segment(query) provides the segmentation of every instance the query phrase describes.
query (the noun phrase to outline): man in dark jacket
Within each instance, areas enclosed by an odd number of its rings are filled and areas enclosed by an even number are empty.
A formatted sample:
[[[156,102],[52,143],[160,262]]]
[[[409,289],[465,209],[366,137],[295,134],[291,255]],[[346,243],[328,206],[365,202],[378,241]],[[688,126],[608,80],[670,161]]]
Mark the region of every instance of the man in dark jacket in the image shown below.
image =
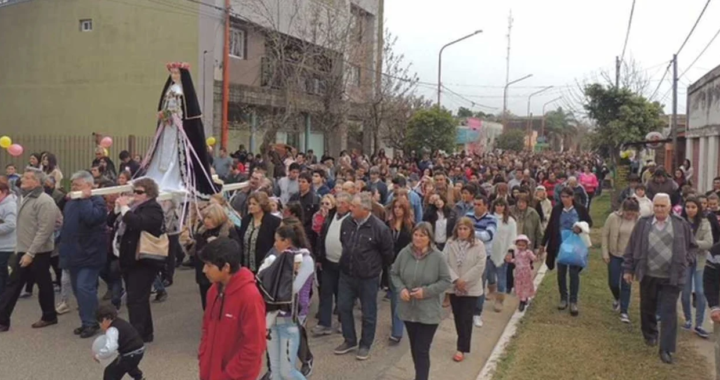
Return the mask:
[[[677,303],[678,297],[687,280],[686,272],[689,264],[694,260],[694,250],[698,248],[692,229],[682,218],[672,215],[672,206],[669,195],[665,193],[657,193],[653,199],[654,215],[639,219],[633,230],[624,254],[623,279],[630,284],[635,278],[640,282],[641,318],[641,329],[647,345],[654,346],[658,344],[658,333],[656,313],[660,313],[661,321],[659,352],[660,358],[664,363],[672,364],[673,360],[672,355],[675,351],[677,336]]]
[[[670,195],[672,205],[676,205],[680,203],[680,197],[678,193],[678,187],[677,183],[667,176],[666,172],[662,167],[658,167],[654,172],[652,178],[646,183],[646,196],[653,200],[656,194],[663,193]]]
[[[364,191],[353,198],[351,209],[352,216],[344,220],[341,226],[340,236],[342,247],[342,254],[340,260],[339,296],[338,303],[343,332],[344,342],[333,351],[339,355],[348,353],[357,349],[356,358],[360,360],[366,360],[369,355],[369,351],[374,339],[377,315],[377,297],[379,282],[379,277],[383,267],[388,267],[392,264],[393,256],[393,241],[389,228],[381,221],[371,214],[373,204],[371,195]],[[362,336],[358,345],[353,314],[353,306],[356,298],[360,299],[362,310]]]
[[[312,220],[315,213],[319,210],[320,204],[320,198],[314,191],[312,185],[312,176],[306,172],[302,172],[298,178],[298,184],[299,192],[290,197],[290,201],[297,201],[301,204],[303,211],[303,219],[302,221],[308,240],[313,247],[316,242],[317,236],[312,229]]]
[[[69,200],[64,206],[64,223],[61,231],[60,254],[61,268],[69,268],[73,291],[77,300],[80,311],[81,326],[73,331],[82,338],[89,338],[97,333],[99,326],[95,317],[95,312],[98,306],[97,289],[99,273],[104,266],[107,256],[107,246],[105,228],[107,216],[107,210],[105,200],[100,196],[90,196],[94,181],[91,174],[85,171],[81,171],[74,174],[71,179],[72,191],[82,191],[82,198]]]

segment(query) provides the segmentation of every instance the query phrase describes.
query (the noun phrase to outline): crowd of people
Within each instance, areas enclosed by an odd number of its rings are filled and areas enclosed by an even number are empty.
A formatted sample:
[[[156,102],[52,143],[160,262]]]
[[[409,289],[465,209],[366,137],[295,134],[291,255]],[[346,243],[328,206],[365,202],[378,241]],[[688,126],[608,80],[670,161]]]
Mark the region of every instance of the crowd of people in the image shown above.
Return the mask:
[[[578,317],[581,267],[556,260],[568,233],[582,234],[582,223],[592,226],[589,210],[602,191],[610,168],[595,154],[574,152],[455,154],[438,153],[387,157],[382,149],[372,156],[343,151],[337,158],[304,153],[279,144],[265,157],[247,152],[242,146],[232,154],[221,148],[212,163],[212,172],[224,183],[248,182],[247,186],[233,194],[219,194],[186,208],[172,200],[158,201],[160,190],[154,180],[140,177],[140,158],[121,151],[117,167],[100,147],[89,169],[71,174],[70,189],[83,195],[74,199],[65,193],[58,158],[48,152],[33,154],[22,172],[10,164],[0,182],[0,332],[8,331],[15,302],[37,288],[42,317],[31,327],[40,328],[57,324],[58,316],[70,312],[71,292],[79,308],[79,327],[73,332],[84,339],[105,331],[108,346],[98,359],[114,348],[120,357],[105,369],[105,379],[144,378],[138,367],[146,344],[155,341],[151,302],[166,302],[176,267],[194,269],[200,297],[197,308],[204,311],[199,357],[200,379],[255,379],[262,374],[263,355],[267,357],[266,379],[305,379],[312,373],[314,361],[309,340],[340,333],[343,341],[334,351],[338,356],[354,352],[356,360],[367,360],[376,341],[379,295],[390,300],[392,328],[385,334],[391,346],[408,336],[417,380],[429,379],[432,340],[446,308],[451,310],[458,338],[454,361],[461,362],[470,354],[473,331],[483,326],[483,313],[504,311],[507,297],[518,297],[520,313],[527,310],[535,294],[532,275],[542,262],[557,272],[559,309]],[[675,350],[677,300],[681,293],[686,328],[708,339],[702,324],[707,301],[713,321],[720,323],[718,240],[720,236],[720,177],[707,195],[694,194],[690,164],[688,160],[672,177],[651,162],[629,178],[630,185],[619,193],[619,209],[609,215],[602,233],[602,255],[608,266],[608,282],[621,322],[629,323],[631,281],[640,281],[642,332],[648,345],[657,345],[660,320],[660,358],[670,364]],[[95,196],[92,189],[131,184],[131,193]],[[359,338],[352,311],[359,306],[363,319]],[[129,315],[128,323],[116,315],[124,303]],[[99,279],[107,284],[107,294],[98,298]],[[310,313],[314,292],[318,297],[317,314]]]

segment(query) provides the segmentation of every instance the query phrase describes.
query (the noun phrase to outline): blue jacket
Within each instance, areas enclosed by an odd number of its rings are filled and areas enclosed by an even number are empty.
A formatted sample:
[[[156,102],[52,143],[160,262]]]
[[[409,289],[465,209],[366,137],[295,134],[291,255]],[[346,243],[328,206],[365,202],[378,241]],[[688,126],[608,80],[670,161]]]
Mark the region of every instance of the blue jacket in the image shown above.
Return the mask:
[[[61,232],[60,251],[60,266],[65,269],[74,268],[102,268],[105,264],[107,256],[107,237],[106,228],[107,210],[105,200],[100,196],[93,196],[87,199],[76,199],[66,202],[63,212],[64,220]]]

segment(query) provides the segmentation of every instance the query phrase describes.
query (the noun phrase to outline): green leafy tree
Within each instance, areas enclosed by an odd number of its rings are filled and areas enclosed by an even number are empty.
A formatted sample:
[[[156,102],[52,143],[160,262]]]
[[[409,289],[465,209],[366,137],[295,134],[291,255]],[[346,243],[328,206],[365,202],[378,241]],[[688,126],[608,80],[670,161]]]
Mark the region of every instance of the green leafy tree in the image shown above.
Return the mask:
[[[662,106],[657,102],[652,102],[626,88],[605,87],[599,84],[593,84],[585,87],[585,103],[584,107],[587,111],[590,118],[595,120],[597,124],[591,138],[593,148],[607,152],[612,161],[616,161],[621,145],[626,142],[643,140],[648,132],[659,130],[664,124]]]
[[[495,143],[495,147],[499,149],[512,151],[519,152],[523,150],[525,146],[525,133],[521,130],[515,129],[513,130],[508,130],[504,132],[496,138]]]
[[[464,118],[473,117],[473,113],[470,109],[460,106],[457,112],[457,117],[462,118]]]
[[[427,150],[431,151],[442,150],[450,152],[454,150],[456,135],[456,122],[449,111],[435,107],[428,109],[420,109],[409,119],[406,135],[405,151],[408,152],[413,150],[418,151]]]
[[[553,150],[560,151],[563,146],[563,142],[566,139],[575,135],[577,131],[575,127],[577,123],[572,112],[566,111],[559,107],[558,109],[545,113],[545,133],[548,138],[548,143]]]

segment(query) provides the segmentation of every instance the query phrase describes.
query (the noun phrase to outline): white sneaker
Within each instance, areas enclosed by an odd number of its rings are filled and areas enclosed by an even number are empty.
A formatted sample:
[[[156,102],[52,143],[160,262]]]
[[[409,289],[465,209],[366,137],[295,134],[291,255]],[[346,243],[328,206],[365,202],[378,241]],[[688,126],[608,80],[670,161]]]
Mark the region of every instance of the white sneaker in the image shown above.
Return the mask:
[[[61,302],[56,306],[56,310],[57,314],[62,315],[70,312],[71,310],[68,306],[66,302]]]
[[[621,314],[620,315],[620,321],[629,325],[630,321],[628,314],[623,313]]]
[[[481,316],[474,316],[473,318],[473,322],[474,326],[479,328],[483,326],[483,322],[481,318]]]

